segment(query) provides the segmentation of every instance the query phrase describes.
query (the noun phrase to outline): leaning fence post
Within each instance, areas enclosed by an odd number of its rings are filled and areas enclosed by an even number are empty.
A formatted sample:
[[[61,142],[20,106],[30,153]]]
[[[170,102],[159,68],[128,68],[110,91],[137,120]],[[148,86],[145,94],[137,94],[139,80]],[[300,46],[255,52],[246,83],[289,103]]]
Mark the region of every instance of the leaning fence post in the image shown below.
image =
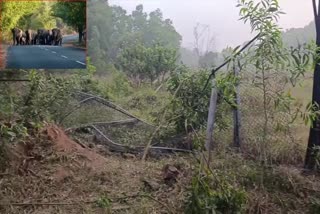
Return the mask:
[[[240,147],[241,145],[241,124],[240,105],[240,100],[239,87],[239,83],[237,79],[235,87],[235,101],[236,107],[233,108],[233,114],[234,130],[233,139],[233,143],[235,147]],[[236,65],[236,63],[234,63],[234,74],[235,78],[238,78],[239,74],[239,70],[240,70],[239,66]]]
[[[208,114],[207,126],[206,141],[205,147],[209,154],[208,159],[208,163],[210,163],[211,159],[211,151],[213,148],[213,131],[214,127],[216,110],[217,106],[217,102],[218,90],[217,92],[215,77],[213,77],[212,82],[212,89],[211,93],[209,109]]]

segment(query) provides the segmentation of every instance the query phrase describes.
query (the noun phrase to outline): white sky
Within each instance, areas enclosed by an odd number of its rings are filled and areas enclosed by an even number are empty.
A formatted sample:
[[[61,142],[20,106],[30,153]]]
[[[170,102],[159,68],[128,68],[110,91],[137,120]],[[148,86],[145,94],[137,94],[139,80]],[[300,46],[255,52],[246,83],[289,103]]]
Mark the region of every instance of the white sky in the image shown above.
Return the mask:
[[[209,25],[215,39],[214,44],[217,51],[229,46],[233,47],[241,44],[252,37],[249,25],[244,25],[242,21],[238,21],[239,17],[239,8],[236,8],[237,0],[109,0],[110,5],[118,5],[125,9],[129,14],[139,4],[143,4],[144,8],[144,11],[149,12],[154,10],[160,8],[165,18],[171,18],[176,29],[183,37],[182,45],[186,47],[193,47],[194,40],[193,29],[196,25],[198,23]],[[310,23],[313,19],[312,0],[278,0],[282,9],[286,14],[281,16],[279,23],[283,29],[302,27]]]

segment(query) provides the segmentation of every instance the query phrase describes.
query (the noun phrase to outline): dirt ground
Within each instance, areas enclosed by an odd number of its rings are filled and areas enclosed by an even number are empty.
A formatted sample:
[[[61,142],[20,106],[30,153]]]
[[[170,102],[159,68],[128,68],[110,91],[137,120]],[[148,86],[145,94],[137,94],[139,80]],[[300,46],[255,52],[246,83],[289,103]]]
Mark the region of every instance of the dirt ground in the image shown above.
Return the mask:
[[[0,44],[0,69],[4,69],[6,64],[6,50],[8,46],[3,44]]]
[[[131,155],[108,154],[100,155],[96,148],[84,147],[69,138],[62,129],[54,125],[49,125],[36,137],[31,138],[25,142],[20,142],[14,146],[9,147],[10,157],[9,167],[0,175],[0,213],[12,214],[29,213],[37,214],[52,213],[67,213],[71,214],[88,213],[183,213],[184,202],[187,195],[187,189],[190,184],[192,170],[189,156],[174,156],[158,161],[149,160],[144,162]],[[167,182],[165,170],[169,166],[179,169],[176,178],[171,182]]]

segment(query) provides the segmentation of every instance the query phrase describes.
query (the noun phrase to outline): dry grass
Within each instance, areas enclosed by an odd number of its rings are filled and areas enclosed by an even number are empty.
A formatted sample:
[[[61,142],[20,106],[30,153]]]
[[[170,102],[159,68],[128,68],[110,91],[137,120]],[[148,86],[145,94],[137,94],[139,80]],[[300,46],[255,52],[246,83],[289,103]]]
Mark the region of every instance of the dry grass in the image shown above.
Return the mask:
[[[103,152],[99,147],[85,148],[70,139],[62,130],[55,126],[48,126],[38,137],[30,138],[26,144],[20,143],[10,147],[10,166],[2,175],[0,172],[0,213],[14,214],[19,213],[121,213],[184,213],[185,202],[188,198],[192,175],[196,172],[194,159],[189,156],[172,156],[165,159],[142,161],[134,156],[113,154],[109,152]],[[320,196],[320,177],[311,175],[307,176],[301,173],[301,169],[293,166],[283,165],[261,166],[255,161],[248,160],[243,154],[226,151],[220,151],[215,154],[211,166],[212,170],[219,172],[221,179],[225,178],[231,185],[245,189],[248,198],[245,207],[245,213],[306,213],[313,204],[312,199]],[[180,174],[175,184],[167,185],[163,178],[163,167],[168,164],[179,166]],[[105,198],[111,202],[110,206],[101,207]],[[12,203],[26,203],[25,205]]]
[[[220,154],[216,154],[211,166],[212,170],[216,170],[220,172],[221,176],[230,181],[231,185],[244,189],[247,195],[247,201],[245,205],[244,213],[259,213],[263,214],[284,213],[320,213],[316,212],[310,211],[314,205],[319,210],[320,206],[315,203],[314,199],[319,200],[320,194],[320,176],[310,174],[308,175],[303,173],[302,169],[296,166],[280,165],[265,166],[257,164],[257,162],[245,159],[241,154],[229,153],[222,153]]]
[[[17,154],[12,162],[6,174],[0,176],[0,192],[1,204],[5,203],[8,205],[0,205],[0,213],[7,213],[109,213],[97,205],[96,201],[105,197],[111,201],[112,213],[183,213],[183,208],[186,190],[189,185],[192,171],[190,161],[183,157],[174,157],[164,160],[143,162],[133,157],[125,158],[115,155],[104,157],[91,149],[83,148],[68,138],[60,129],[53,127],[43,134],[39,142],[35,139],[27,144],[29,146],[15,146],[13,151]],[[178,181],[172,186],[167,186],[162,177],[162,169],[165,164],[179,164],[182,168]],[[148,189],[142,180],[151,180],[157,184],[157,189]],[[32,203],[49,203],[73,203],[73,205],[41,205],[33,206]],[[9,203],[23,202],[32,204],[24,206],[9,206]]]

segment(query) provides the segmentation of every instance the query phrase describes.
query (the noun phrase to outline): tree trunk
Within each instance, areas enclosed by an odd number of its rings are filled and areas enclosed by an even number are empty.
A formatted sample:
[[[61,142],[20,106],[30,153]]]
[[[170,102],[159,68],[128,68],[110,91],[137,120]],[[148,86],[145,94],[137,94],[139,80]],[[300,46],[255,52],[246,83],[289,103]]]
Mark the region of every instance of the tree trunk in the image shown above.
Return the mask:
[[[305,161],[305,168],[310,169],[310,170],[315,168],[316,166],[316,158],[318,151],[315,150],[315,147],[320,146],[320,118],[318,117],[313,121],[312,126],[310,129],[309,136],[308,144]],[[320,66],[318,61],[317,63],[314,72],[313,89],[312,104],[316,104],[314,103],[320,104]],[[320,46],[317,41],[317,46],[320,47]]]
[[[305,161],[305,168],[308,169],[312,170],[320,166],[317,166],[317,157],[319,154],[319,150],[315,150],[316,147],[320,146],[320,120],[319,116],[313,121],[311,129],[310,127],[308,144]],[[320,70],[319,59],[320,51],[317,51],[316,64],[314,71],[313,83],[313,87],[312,104],[319,104],[320,106]],[[316,42],[318,49],[320,46],[320,26],[319,13],[319,9],[317,10],[316,4],[316,0],[313,0],[313,6],[315,18],[316,28]],[[318,110],[320,109],[315,109]]]

